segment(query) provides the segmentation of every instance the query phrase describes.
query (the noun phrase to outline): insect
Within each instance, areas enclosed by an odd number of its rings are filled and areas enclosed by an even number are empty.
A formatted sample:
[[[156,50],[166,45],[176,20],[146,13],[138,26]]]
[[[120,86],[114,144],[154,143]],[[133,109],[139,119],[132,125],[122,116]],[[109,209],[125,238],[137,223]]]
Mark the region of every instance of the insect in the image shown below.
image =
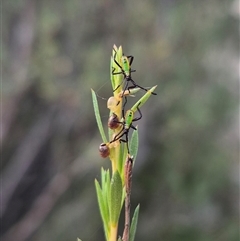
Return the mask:
[[[123,91],[123,95],[122,93],[123,96],[125,92],[127,89],[130,93],[130,89],[138,87],[139,88],[147,92],[149,90],[137,84],[132,78],[131,73],[137,71],[131,69],[131,65],[133,61],[134,57],[132,56],[125,56],[123,55],[121,59],[122,66],[117,62],[116,57],[117,52],[115,50],[114,60],[115,64],[119,67],[121,71],[119,72],[115,72],[116,70],[117,69],[113,67],[112,72],[113,75],[122,74],[123,74],[124,78],[126,81]],[[125,107],[126,103],[126,95],[125,97],[125,101],[123,107]],[[120,87],[120,85],[116,87],[114,91]],[[157,94],[153,92],[151,94],[155,95]],[[129,86],[129,84],[130,83],[133,85]]]
[[[111,112],[115,113],[117,111],[119,102],[120,102],[123,97],[123,91],[122,91],[115,96],[111,96],[108,100],[107,103],[107,107],[109,108]],[[124,96],[129,96],[134,97],[134,94],[140,90],[140,88],[134,88],[130,90],[131,91],[127,90],[125,91]],[[122,111],[122,116],[124,116],[124,112],[125,106],[123,106]],[[113,117],[110,116],[109,120],[111,117],[112,119],[115,117],[111,116]],[[111,129],[115,129],[113,128],[112,128],[109,126]],[[150,90],[149,90],[150,92],[152,91]],[[116,121],[116,116],[115,119]]]
[[[113,139],[113,140],[109,142],[112,143],[118,140],[121,142],[125,142],[127,145],[127,149],[129,154],[128,136],[129,132],[131,128],[135,130],[137,130],[136,128],[132,123],[141,119],[142,118],[142,114],[139,108],[138,107],[141,103],[142,102],[139,102],[137,107],[136,107],[137,112],[138,110],[139,116],[139,117],[134,118],[134,113],[135,111],[131,109],[127,111],[126,110],[125,119],[124,117],[123,121],[115,121],[118,123],[121,125],[122,125],[122,129],[119,132]],[[123,136],[125,136],[125,139],[122,139]]]

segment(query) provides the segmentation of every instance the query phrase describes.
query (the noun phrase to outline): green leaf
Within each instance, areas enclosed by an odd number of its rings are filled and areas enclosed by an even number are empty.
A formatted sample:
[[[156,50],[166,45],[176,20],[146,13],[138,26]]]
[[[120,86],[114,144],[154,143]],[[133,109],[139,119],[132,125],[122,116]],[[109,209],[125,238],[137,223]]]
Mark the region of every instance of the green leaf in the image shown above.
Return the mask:
[[[83,241],[81,239],[77,238],[77,241]]]
[[[118,222],[119,216],[120,216],[122,200],[122,181],[119,173],[117,169],[113,175],[110,186],[110,218],[111,224],[115,226]]]
[[[120,152],[117,162],[118,166],[117,168],[121,176],[121,177],[123,181],[124,169],[124,165],[126,157],[125,159],[124,155],[125,153],[126,145],[125,143],[122,143],[120,147]],[[127,153],[127,150],[126,151]]]
[[[153,87],[144,94],[134,105],[131,109],[134,113],[135,112],[137,111],[137,107],[140,108],[148,99],[151,95],[154,90],[156,89],[157,85]]]
[[[112,87],[113,91],[114,89],[115,85],[114,87],[114,82],[112,73],[113,65],[113,59],[111,55],[110,64],[110,74]]]
[[[125,200],[126,194],[126,188],[124,185],[123,190],[123,192],[121,204],[121,209]]]
[[[91,89],[92,95],[92,96],[94,111],[97,123],[102,139],[104,143],[107,143],[108,142],[104,131],[102,123],[100,114],[98,104],[97,98],[95,93],[94,90]]]
[[[109,215],[108,211],[107,204],[104,199],[104,197],[100,186],[97,180],[95,178],[95,184],[97,195],[98,202],[101,216],[102,218],[104,229],[106,237],[110,236],[109,235],[109,219]]]
[[[106,172],[102,167],[101,170],[101,180],[102,192],[104,189],[106,176]]]
[[[134,163],[137,155],[139,142],[138,135],[138,130],[134,130],[132,134],[132,135],[129,145],[130,152],[133,157],[133,158]]]
[[[108,221],[110,221],[110,182],[111,184],[110,178],[110,174],[109,170],[103,172],[105,173],[104,175],[104,179],[102,179],[102,192],[105,204],[106,204],[107,210]]]
[[[110,62],[110,70],[111,82],[113,90],[115,90],[115,80],[114,82],[115,75],[112,74],[113,68],[113,67],[115,68],[119,67],[115,64],[114,59],[115,53],[119,51],[116,45],[113,46],[112,54]],[[118,57],[118,53],[116,56],[116,60]]]
[[[122,85],[123,81],[123,76],[121,74],[117,74],[113,75],[112,72],[112,71],[114,67],[114,72],[117,73],[121,72],[121,70],[119,66],[115,63],[114,58],[115,57],[116,62],[121,65],[122,51],[122,47],[120,46],[119,48],[115,48],[114,47],[115,51],[113,50],[112,56],[111,58],[110,69],[110,73],[112,86],[114,91],[116,90],[116,93],[118,93],[120,92],[122,88],[117,88],[117,87]],[[116,57],[115,55],[116,52]]]
[[[129,241],[134,241],[135,236],[136,232],[137,224],[138,220],[138,216],[140,207],[140,205],[138,205],[135,210],[134,213],[131,224],[130,230]]]

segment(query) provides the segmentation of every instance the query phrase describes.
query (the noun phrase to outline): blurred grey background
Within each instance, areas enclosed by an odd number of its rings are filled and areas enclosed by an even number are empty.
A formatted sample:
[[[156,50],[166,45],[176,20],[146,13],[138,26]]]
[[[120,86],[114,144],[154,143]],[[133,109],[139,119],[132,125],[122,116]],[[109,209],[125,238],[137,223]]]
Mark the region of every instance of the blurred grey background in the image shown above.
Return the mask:
[[[141,206],[136,240],[167,241],[239,241],[239,122],[239,75],[239,2],[218,0],[204,1],[188,0],[132,1],[106,0],[98,1],[70,0],[66,1],[10,0],[1,2],[1,58],[2,62],[1,133],[1,241],[57,241],[74,240],[78,237],[85,241],[104,240],[101,221],[95,194],[94,179],[100,179],[100,167],[110,168],[109,160],[100,158],[98,148],[101,141],[94,115],[90,88],[98,92],[102,120],[106,124],[108,113],[105,100],[112,95],[110,80],[110,58],[113,44],[122,45],[125,54],[135,56],[132,67],[138,71],[132,77],[143,86],[149,87],[157,84],[157,96],[152,96],[142,109],[143,119],[139,122],[140,148],[133,176],[132,211],[139,202]],[[122,235],[122,221],[119,229]]]

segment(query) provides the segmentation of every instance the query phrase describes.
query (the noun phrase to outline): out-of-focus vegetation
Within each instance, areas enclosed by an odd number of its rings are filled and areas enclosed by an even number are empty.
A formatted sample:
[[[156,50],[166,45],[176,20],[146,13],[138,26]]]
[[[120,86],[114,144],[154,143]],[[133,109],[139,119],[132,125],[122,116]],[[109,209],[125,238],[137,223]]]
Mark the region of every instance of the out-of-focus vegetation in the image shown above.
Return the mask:
[[[91,87],[103,98],[111,96],[109,68],[112,44],[122,45],[126,55],[134,55],[133,68],[137,70],[133,77],[143,86],[158,84],[158,96],[150,100],[151,108],[142,108],[143,118],[139,123],[140,147],[134,171],[132,197],[134,206],[141,203],[141,209],[136,240],[167,241],[235,241],[239,240],[239,218],[238,145],[239,131],[237,118],[238,108],[238,36],[239,10],[237,2],[217,0],[207,1],[153,1],[134,0],[130,1],[80,1],[74,0],[64,1],[11,0],[2,2],[2,44],[1,53],[2,65],[1,168],[1,213],[2,217],[1,234],[2,241],[36,241],[49,240],[53,241],[74,240],[78,237],[84,241],[104,240],[94,187],[94,177],[99,178],[101,166],[107,167],[110,162],[99,158],[98,147],[101,141],[93,113],[90,91]],[[99,98],[102,116],[109,117],[105,99]]]

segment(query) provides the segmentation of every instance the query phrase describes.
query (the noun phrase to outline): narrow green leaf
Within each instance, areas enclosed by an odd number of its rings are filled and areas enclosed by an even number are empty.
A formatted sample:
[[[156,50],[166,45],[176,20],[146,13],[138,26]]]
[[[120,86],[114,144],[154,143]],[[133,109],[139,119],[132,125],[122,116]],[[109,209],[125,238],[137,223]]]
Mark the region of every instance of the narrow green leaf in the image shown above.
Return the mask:
[[[156,89],[157,85],[153,87],[144,94],[134,105],[131,109],[134,113],[135,112],[137,111],[137,107],[140,108],[148,99],[151,95],[152,92]]]
[[[132,135],[129,145],[130,152],[133,157],[133,158],[134,163],[137,155],[139,142],[138,135],[138,130],[134,130],[132,134]]]
[[[124,185],[123,189],[123,193],[122,197],[121,206],[122,207],[125,200],[126,194],[126,187]]]
[[[122,143],[121,145],[121,149],[120,156],[118,163],[118,169],[121,176],[122,180],[124,180],[125,170],[125,166],[126,160],[128,156],[129,152],[128,154],[128,151],[126,143]],[[130,145],[130,141],[129,139],[129,143]]]
[[[104,186],[106,177],[106,172],[102,167],[101,169],[101,182],[102,190],[104,190]]]
[[[113,58],[111,55],[110,64],[110,74],[112,87],[113,91],[115,89],[113,77],[112,73],[113,67]]]
[[[95,93],[94,90],[93,91],[91,88],[92,96],[94,111],[97,123],[102,139],[104,143],[107,143],[107,140],[103,127],[100,114],[98,104],[97,98]]]
[[[111,58],[111,62],[110,66],[111,70],[109,71],[111,71],[110,76],[111,74],[111,81],[113,89],[114,91],[115,89],[117,94],[118,93],[120,92],[122,88],[118,88],[118,86],[122,85],[123,81],[123,76],[119,74],[112,74],[112,70],[114,69],[114,72],[117,73],[121,72],[121,70],[119,66],[115,63],[115,61],[119,64],[121,65],[122,52],[122,48],[121,46],[117,49],[116,47],[114,52],[113,50],[113,54]],[[114,62],[114,58],[115,56],[115,60]],[[116,56],[115,54],[116,52]]]
[[[120,217],[122,198],[122,181],[119,173],[118,170],[113,174],[110,186],[110,220],[112,225],[116,225],[118,223],[119,215]]]
[[[137,225],[139,212],[140,206],[141,205],[138,205],[135,210],[133,216],[130,229],[129,241],[134,241],[136,232]]]
[[[103,198],[106,209],[108,220],[109,222],[110,218],[109,204],[110,188],[110,174],[109,170],[104,170],[102,167],[101,174],[102,193]]]
[[[109,216],[107,205],[107,203],[105,203],[103,194],[100,186],[97,180],[95,178],[95,184],[97,196],[100,212],[103,223],[105,234],[107,238],[109,234]]]
[[[95,184],[96,190],[98,201],[99,206],[102,218],[104,222],[107,221],[107,212],[106,203],[104,201],[104,197],[100,186],[97,180],[95,178]]]
[[[117,62],[118,60],[118,54],[119,50],[115,44],[113,47],[112,54],[110,62],[110,70],[111,82],[113,90],[115,90],[116,86],[115,85],[115,77],[117,76],[112,74],[113,68],[117,69],[118,67],[114,61],[114,57],[116,52],[117,52],[116,59]]]
[[[120,152],[117,162],[118,166],[117,168],[122,178],[123,178],[123,172],[124,172],[123,170],[124,162],[126,158],[124,158],[125,146],[127,145],[124,143],[122,143],[120,147]]]
[[[110,186],[111,182],[110,178],[110,174],[109,170],[107,170],[106,175],[106,181],[104,193],[105,203],[106,201],[108,209],[109,221],[110,219]]]
[[[106,205],[108,211],[108,208],[106,198],[107,190],[108,188],[106,184],[107,175],[106,177],[106,172],[102,167],[101,177],[101,181],[102,193],[104,201],[104,202]]]

